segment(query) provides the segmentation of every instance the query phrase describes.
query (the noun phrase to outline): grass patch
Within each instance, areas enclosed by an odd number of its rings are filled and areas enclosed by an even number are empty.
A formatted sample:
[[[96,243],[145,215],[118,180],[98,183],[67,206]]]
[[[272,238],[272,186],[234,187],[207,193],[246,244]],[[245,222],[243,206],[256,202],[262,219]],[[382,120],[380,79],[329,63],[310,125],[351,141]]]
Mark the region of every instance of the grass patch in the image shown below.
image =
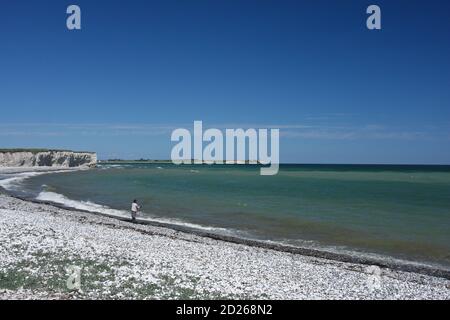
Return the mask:
[[[21,288],[38,292],[46,292],[50,295],[56,293],[68,297],[103,299],[216,299],[251,299],[256,297],[249,295],[230,295],[208,290],[201,283],[201,278],[192,276],[180,277],[163,273],[155,274],[153,280],[141,281],[139,277],[127,276],[126,271],[128,267],[131,273],[136,266],[131,265],[129,261],[123,260],[116,260],[105,257],[97,260],[85,259],[77,256],[57,255],[40,251],[33,254],[31,259],[24,260],[0,271],[0,289],[17,290]],[[69,275],[66,269],[71,266],[81,267],[81,291],[71,290],[66,286]],[[122,271],[125,266],[125,275]]]

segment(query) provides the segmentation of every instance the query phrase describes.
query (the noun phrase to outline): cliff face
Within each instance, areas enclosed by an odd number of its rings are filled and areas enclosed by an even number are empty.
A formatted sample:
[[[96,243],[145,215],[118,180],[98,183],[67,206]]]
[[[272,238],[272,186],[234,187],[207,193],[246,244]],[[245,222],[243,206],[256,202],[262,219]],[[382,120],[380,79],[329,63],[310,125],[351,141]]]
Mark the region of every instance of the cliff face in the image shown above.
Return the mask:
[[[97,161],[97,157],[96,153],[61,151],[52,151],[34,152],[23,151],[19,152],[0,152],[0,166],[15,167],[23,166],[26,167],[42,166],[57,167],[91,167],[96,165]]]

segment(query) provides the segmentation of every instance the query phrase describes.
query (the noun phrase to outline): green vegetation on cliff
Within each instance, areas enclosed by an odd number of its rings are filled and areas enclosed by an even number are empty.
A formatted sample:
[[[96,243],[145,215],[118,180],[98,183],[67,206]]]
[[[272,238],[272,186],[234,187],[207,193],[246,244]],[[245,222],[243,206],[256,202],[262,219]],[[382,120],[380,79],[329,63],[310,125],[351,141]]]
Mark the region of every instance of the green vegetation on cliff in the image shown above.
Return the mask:
[[[60,149],[54,149],[34,148],[18,148],[4,149],[0,148],[0,153],[7,153],[26,152],[30,152],[34,154],[36,154],[42,152],[64,152],[83,153],[93,153],[95,152],[85,151],[76,151]]]

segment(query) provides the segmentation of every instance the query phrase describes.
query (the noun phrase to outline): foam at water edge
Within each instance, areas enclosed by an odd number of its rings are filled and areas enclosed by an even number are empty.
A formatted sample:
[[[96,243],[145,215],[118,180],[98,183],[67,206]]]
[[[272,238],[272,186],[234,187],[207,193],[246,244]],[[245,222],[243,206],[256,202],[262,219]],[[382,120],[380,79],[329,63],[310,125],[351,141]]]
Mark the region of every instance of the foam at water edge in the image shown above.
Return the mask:
[[[115,209],[89,201],[81,201],[70,199],[63,195],[54,192],[46,191],[41,191],[35,200],[46,201],[63,205],[72,208],[87,211],[94,213],[100,213],[120,217],[130,217],[130,215],[127,211]],[[175,219],[155,218],[151,218],[147,216],[143,217],[142,214],[139,219],[143,221],[154,222],[180,226],[209,231],[218,231],[229,234],[233,234],[233,231],[225,228],[210,227],[181,221]]]
[[[37,200],[44,201],[48,201],[66,206],[72,208],[86,211],[103,213],[105,214],[122,217],[127,216],[127,214],[125,211],[113,209],[105,206],[88,201],[79,201],[70,199],[61,194],[53,192],[47,191],[42,191],[36,198]]]
[[[24,173],[19,173],[10,178],[2,179],[0,181],[0,187],[2,187],[6,190],[11,191],[15,190],[19,187],[19,183],[28,178],[39,175],[46,174],[49,172],[26,172]]]
[[[31,168],[20,168],[27,170],[22,172],[13,172],[11,173],[0,170],[0,174],[4,176],[0,181],[0,186],[6,190],[11,191],[17,191],[20,187],[20,183],[27,179],[31,177],[47,174],[59,173],[66,172],[80,171],[87,170],[87,168],[65,169],[51,169],[51,167],[47,167],[43,170],[38,170],[45,167],[36,167],[34,171]],[[32,170],[33,171],[28,171],[28,170]],[[1,169],[5,169],[4,167]]]
[[[94,213],[100,213],[118,217],[129,217],[130,215],[128,211],[114,209],[109,207],[88,201],[79,201],[67,198],[66,196],[54,192],[46,191],[41,191],[35,200],[47,201],[66,206],[72,208],[87,211]],[[29,178],[40,175],[54,173],[72,171],[74,170],[67,169],[69,170],[53,171],[31,172],[16,173],[12,177],[0,180],[0,186],[6,190],[11,191],[16,191],[21,187],[20,183]],[[140,220],[181,226],[200,230],[221,232],[227,234],[234,234],[233,230],[223,228],[203,226],[201,225],[185,222],[175,219],[151,218],[147,216],[145,217],[139,217]]]

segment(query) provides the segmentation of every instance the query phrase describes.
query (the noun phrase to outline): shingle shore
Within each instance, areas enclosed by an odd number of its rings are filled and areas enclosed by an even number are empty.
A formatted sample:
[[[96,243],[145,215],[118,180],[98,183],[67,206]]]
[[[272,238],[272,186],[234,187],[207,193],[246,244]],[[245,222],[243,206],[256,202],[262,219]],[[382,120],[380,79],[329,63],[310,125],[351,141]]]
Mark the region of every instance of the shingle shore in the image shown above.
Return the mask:
[[[440,278],[351,263],[346,263],[222,241],[152,225],[137,225],[111,218],[24,201],[5,195],[0,195],[0,299],[178,299],[253,298],[288,299],[450,299],[450,281]],[[68,270],[72,265],[81,268],[81,290],[72,290],[67,287]]]

